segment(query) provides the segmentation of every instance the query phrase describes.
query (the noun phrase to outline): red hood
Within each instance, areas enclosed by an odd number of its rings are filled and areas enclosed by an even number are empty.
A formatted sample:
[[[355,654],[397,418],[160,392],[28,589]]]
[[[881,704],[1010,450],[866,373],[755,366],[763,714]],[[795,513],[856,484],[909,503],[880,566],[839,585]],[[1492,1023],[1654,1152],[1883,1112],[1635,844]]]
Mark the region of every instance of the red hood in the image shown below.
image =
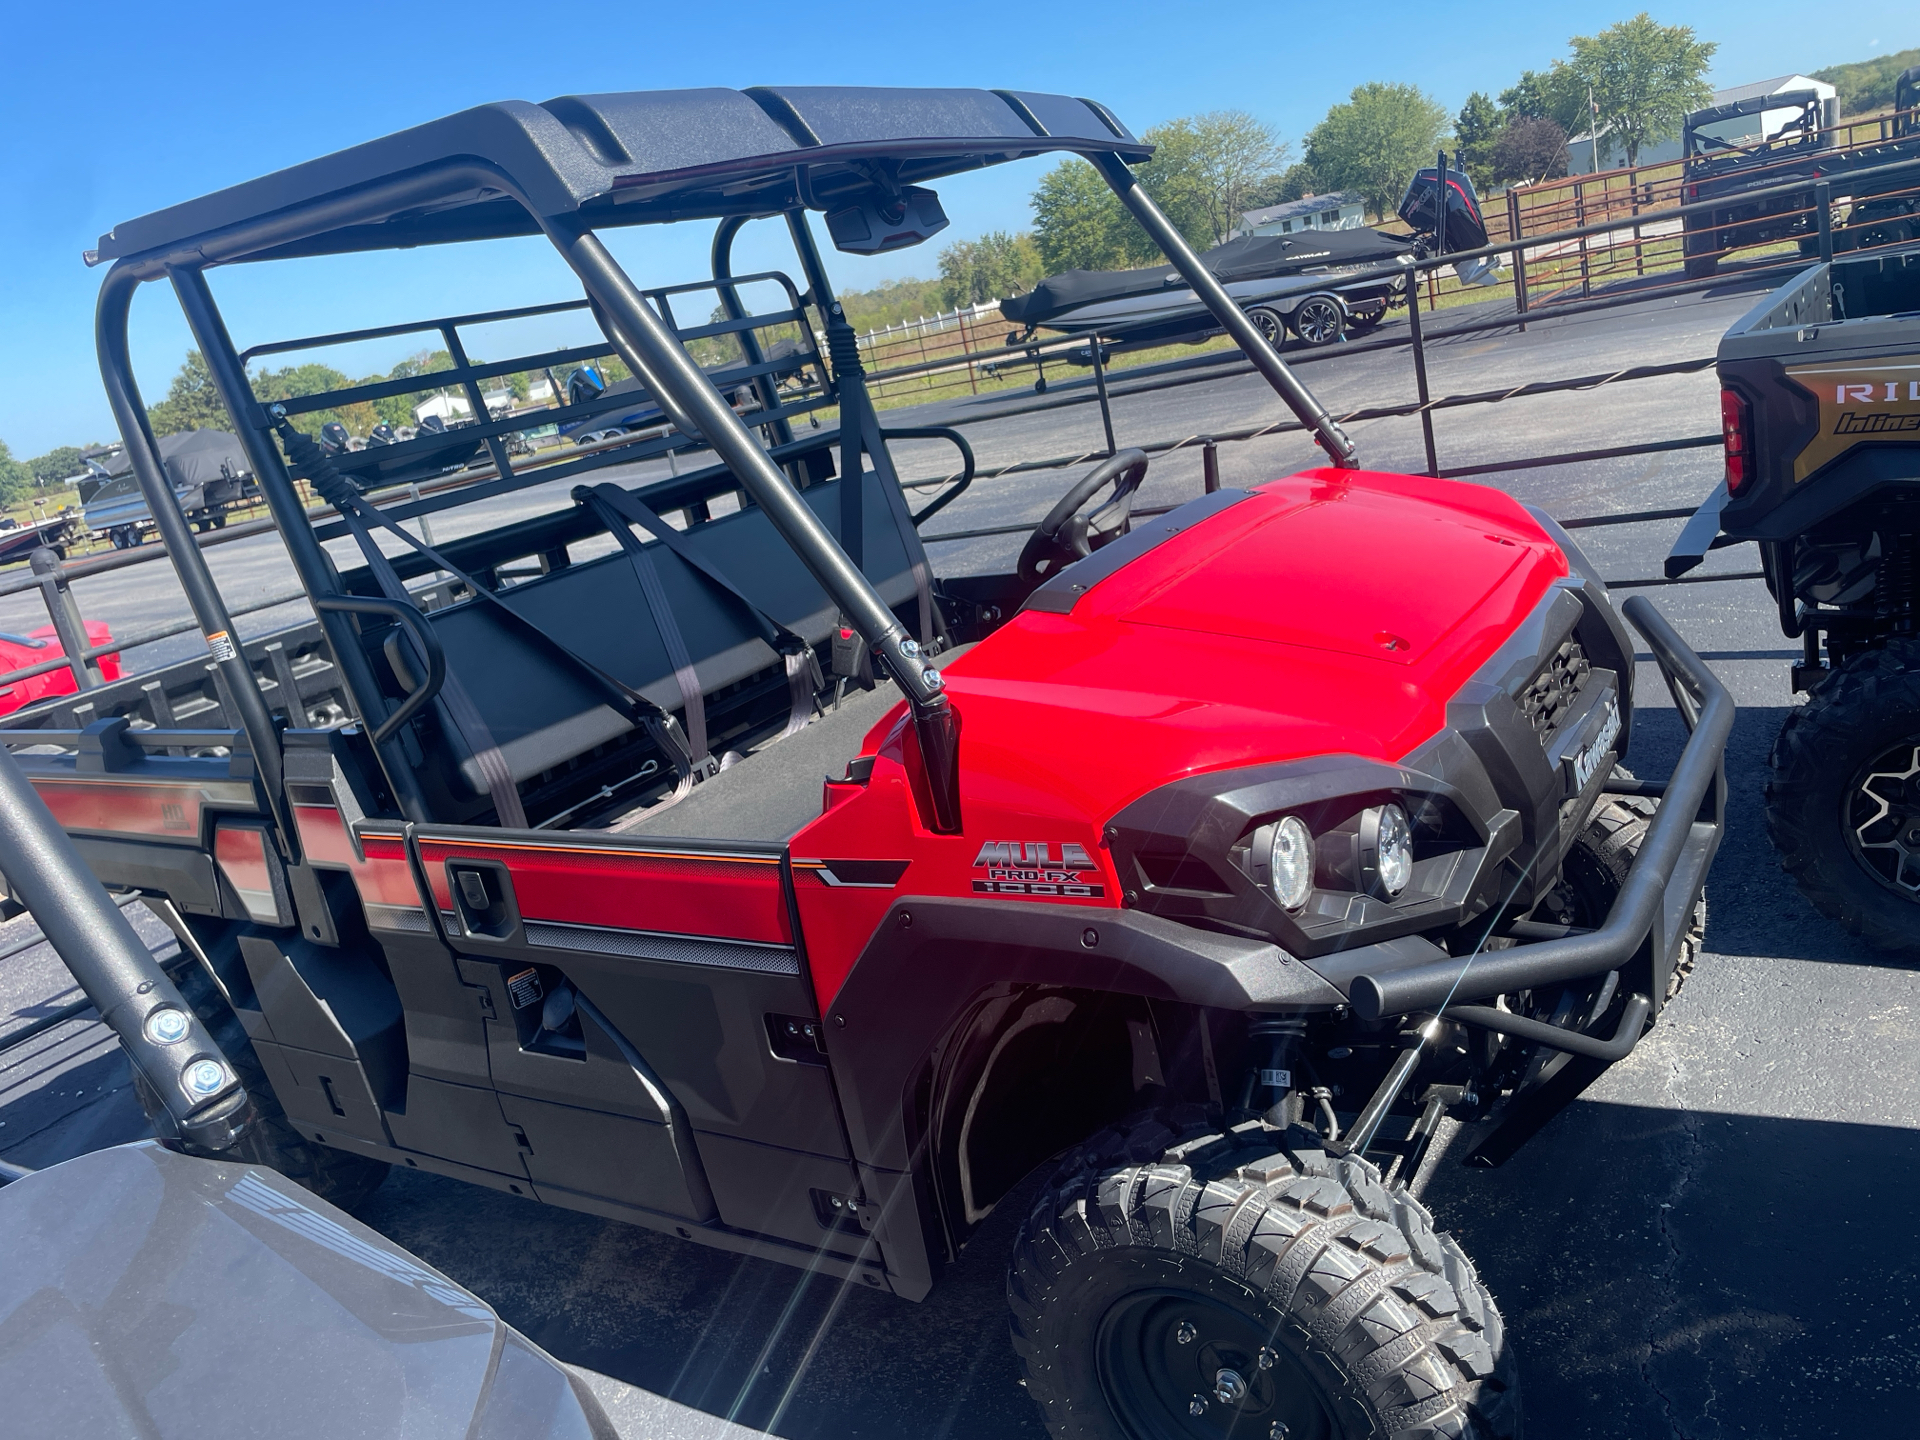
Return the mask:
[[[948,689],[963,718],[963,790],[968,804],[1102,820],[1146,791],[1190,773],[1336,752],[1394,761],[1440,730],[1447,701],[1527,615],[1568,565],[1557,546],[1511,497],[1480,485],[1324,468],[1278,480],[1160,545],[1098,584],[1066,616],[1028,610],[947,669]]]

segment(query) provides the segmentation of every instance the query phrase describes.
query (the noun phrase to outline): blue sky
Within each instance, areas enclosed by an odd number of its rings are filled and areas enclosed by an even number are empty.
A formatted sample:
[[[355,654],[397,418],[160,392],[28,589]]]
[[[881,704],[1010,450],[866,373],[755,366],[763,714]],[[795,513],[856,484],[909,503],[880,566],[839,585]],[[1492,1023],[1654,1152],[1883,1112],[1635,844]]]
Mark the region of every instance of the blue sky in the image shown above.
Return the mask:
[[[1100,98],[1136,130],[1179,115],[1235,106],[1262,116],[1293,143],[1356,84],[1370,80],[1416,82],[1454,110],[1472,89],[1498,90],[1565,53],[1565,41],[1633,14],[1636,0],[1608,9],[1497,0],[1183,7],[1105,0],[1100,4],[857,4],[836,0],[621,5],[332,3],[322,6],[103,3],[86,6],[14,4],[1,22],[8,62],[0,109],[0,436],[19,458],[114,435],[93,352],[90,321],[99,279],[79,257],[118,221],[479,102],[610,90],[760,84],[970,85],[1060,91]],[[238,344],[577,296],[544,242],[529,240],[378,256],[234,267],[212,275]],[[1791,0],[1702,0],[1653,6],[1655,17],[1720,43],[1711,79],[1719,86],[1850,61],[1920,43],[1910,6],[1867,0],[1816,13]],[[934,270],[938,242],[1029,224],[1026,199],[1045,162],[1028,162],[940,186],[953,226],[935,245],[870,261],[828,253],[843,288]],[[168,293],[148,285],[133,314],[134,359],[147,401],[161,399],[190,342]],[[709,226],[627,231],[615,249],[641,284],[674,283],[703,275]],[[751,226],[738,254],[743,265],[793,268],[781,235]],[[407,351],[360,357],[382,370]]]

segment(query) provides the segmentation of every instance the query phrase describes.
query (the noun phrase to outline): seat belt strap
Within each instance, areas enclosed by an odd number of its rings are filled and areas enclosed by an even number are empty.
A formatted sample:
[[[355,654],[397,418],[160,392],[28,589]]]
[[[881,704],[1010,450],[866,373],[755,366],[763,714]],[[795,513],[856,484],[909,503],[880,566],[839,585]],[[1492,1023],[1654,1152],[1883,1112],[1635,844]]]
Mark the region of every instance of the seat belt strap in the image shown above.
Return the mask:
[[[643,546],[625,543],[632,538],[623,524],[616,527],[665,647],[682,698],[689,752],[695,772],[703,777],[717,768],[711,756],[701,685],[681,629],[667,599],[656,565]]]
[[[610,483],[575,489],[575,498],[589,506],[631,557],[677,672],[687,652],[650,555],[626,522],[638,523],[697,573],[734,600],[749,615],[767,645],[784,658],[790,698],[789,719],[783,737],[810,723],[818,693],[826,684],[815,653],[807,642],[757,604],[679,532],[636,496]],[[690,733],[695,704],[700,704],[698,682],[694,677],[688,708]],[[697,755],[707,753],[697,741],[692,747]],[[681,681],[683,697],[689,694],[688,681]],[[686,662],[685,674],[693,677],[691,662]],[[700,739],[706,736],[703,715]]]
[[[495,810],[498,823],[504,828],[527,829],[528,823],[511,770],[502,751],[479,710],[456,673],[448,669],[439,692],[449,718],[471,752]],[[356,509],[347,509],[342,514],[386,598],[409,604],[415,603],[388,560],[373,541]],[[413,649],[409,637],[400,642]],[[423,657],[415,656],[416,663],[423,663]]]
[[[662,754],[675,769],[683,788],[690,783],[692,764],[684,738],[671,715],[645,695],[612,676],[508,605],[499,595],[365,501],[356,486],[338,471],[318,445],[281,415],[273,424],[298,472],[311,481],[344,518],[374,523],[389,531],[435,567],[461,580],[475,596],[492,604],[501,614],[565,657],[609,694],[633,722],[645,728]],[[379,553],[368,535],[360,540],[364,552]],[[400,584],[384,557],[380,558],[394,584]]]

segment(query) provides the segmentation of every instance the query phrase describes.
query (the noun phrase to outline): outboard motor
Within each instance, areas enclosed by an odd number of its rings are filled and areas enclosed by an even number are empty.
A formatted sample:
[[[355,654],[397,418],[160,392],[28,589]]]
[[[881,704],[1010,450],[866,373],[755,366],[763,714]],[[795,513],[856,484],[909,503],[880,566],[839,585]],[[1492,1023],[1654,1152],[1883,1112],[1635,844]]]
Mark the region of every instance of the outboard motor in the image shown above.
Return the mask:
[[[1441,254],[1483,248],[1490,240],[1477,194],[1467,173],[1448,166],[1444,173],[1445,217],[1444,234],[1438,221],[1439,209],[1436,205],[1436,167],[1428,167],[1415,172],[1396,214]],[[1482,257],[1455,265],[1455,272],[1463,284],[1499,284],[1497,257]]]
[[[368,447],[391,445],[399,442],[391,425],[382,420],[370,429],[366,441]]]
[[[350,437],[344,425],[335,421],[322,424],[320,435],[320,445],[330,456],[341,456],[350,452]]]
[[[567,383],[568,403],[576,405],[600,398],[605,392],[606,384],[595,366],[583,365],[572,373]]]
[[[430,414],[420,418],[415,432],[420,435],[441,435],[447,433],[447,427],[443,419],[436,415]]]

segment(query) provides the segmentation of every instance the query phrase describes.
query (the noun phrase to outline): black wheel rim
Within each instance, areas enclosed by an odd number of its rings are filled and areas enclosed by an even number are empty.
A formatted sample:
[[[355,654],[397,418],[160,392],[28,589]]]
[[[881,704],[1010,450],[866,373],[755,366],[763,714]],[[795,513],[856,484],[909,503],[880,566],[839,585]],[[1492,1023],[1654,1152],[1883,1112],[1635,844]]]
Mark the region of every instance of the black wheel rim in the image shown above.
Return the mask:
[[[1132,1291],[1115,1302],[1102,1319],[1096,1341],[1099,1379],[1105,1399],[1122,1432],[1134,1440],[1332,1440],[1339,1434],[1319,1390],[1285,1342],[1233,1307],[1205,1295],[1168,1289]]]
[[[1846,793],[1843,826],[1849,848],[1858,862],[1885,887],[1909,901],[1920,904],[1920,739],[1907,739],[1885,752],[1861,770]]]
[[[1304,340],[1316,345],[1329,343],[1338,337],[1342,324],[1342,317],[1338,309],[1331,301],[1308,301],[1296,312],[1294,320],[1295,328]]]

